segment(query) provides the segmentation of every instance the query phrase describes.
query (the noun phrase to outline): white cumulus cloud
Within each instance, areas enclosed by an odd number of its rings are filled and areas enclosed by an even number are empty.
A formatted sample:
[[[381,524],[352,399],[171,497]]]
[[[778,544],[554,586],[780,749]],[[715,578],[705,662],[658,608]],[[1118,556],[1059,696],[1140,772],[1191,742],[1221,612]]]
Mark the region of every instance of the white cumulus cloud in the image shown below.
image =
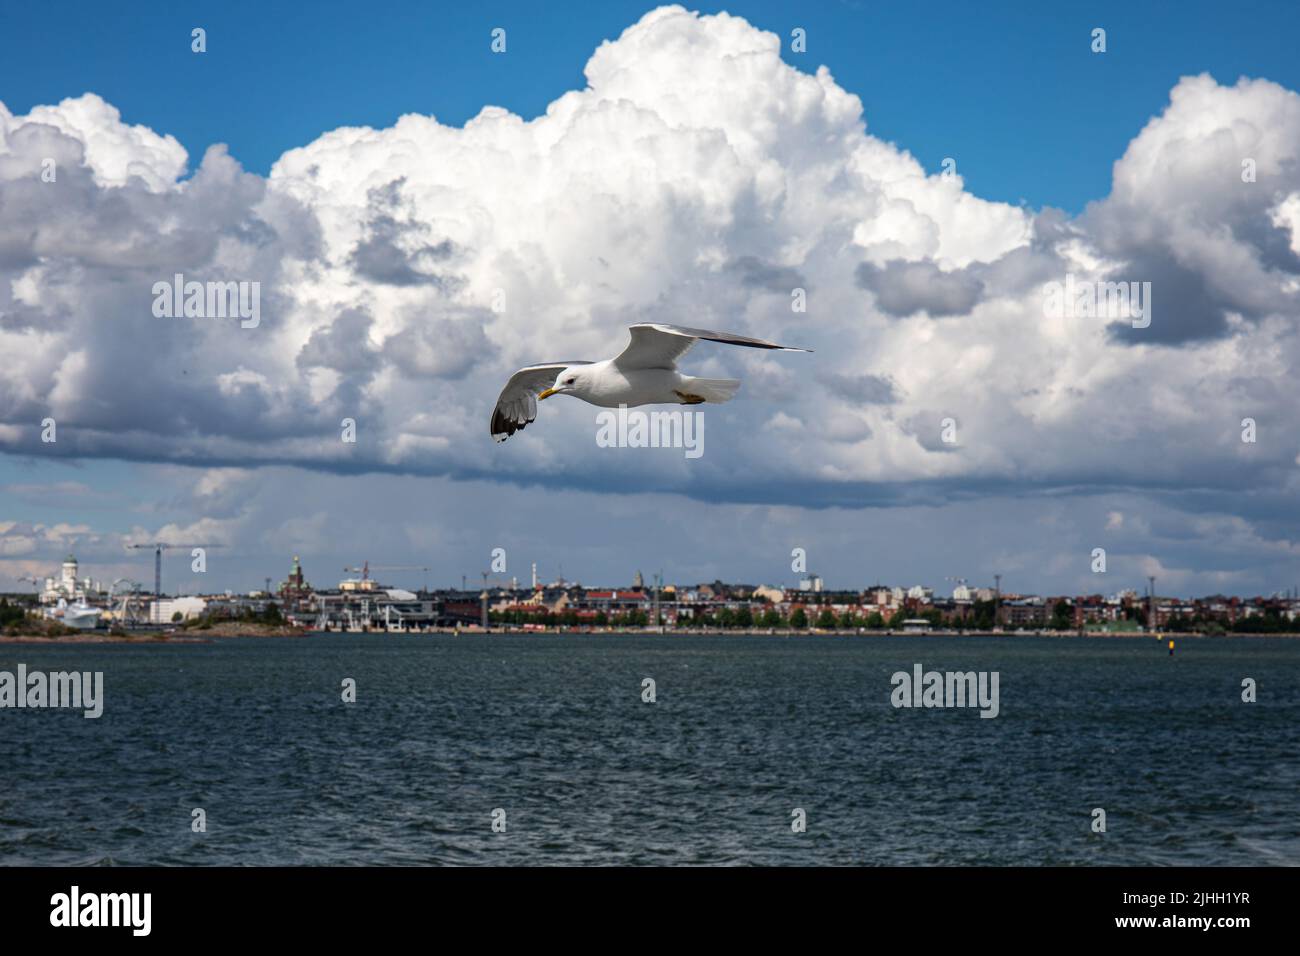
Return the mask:
[[[225,466],[284,462],[337,471],[381,470],[669,490],[737,501],[802,499],[843,505],[1012,487],[1136,486],[1294,489],[1298,408],[1296,311],[1300,274],[1300,96],[1262,79],[1221,86],[1207,76],[1184,78],[1115,165],[1113,192],[1074,218],[979,199],[956,177],[929,175],[906,150],[871,136],[861,102],[822,68],[810,76],[781,61],[778,38],[734,17],[662,7],[597,49],[586,64],[586,88],[564,94],[531,122],[492,106],[459,128],[409,114],[387,129],[340,128],[282,156],[266,179],[246,172],[219,146],[185,179],[188,156],[167,134],[124,124],[114,108],[92,94],[17,116],[0,107],[0,450]],[[695,463],[599,450],[593,409],[563,398],[545,404],[538,424],[498,447],[487,436],[495,393],[514,368],[537,361],[608,357],[623,348],[626,324],[647,319],[722,328],[817,349],[813,355],[758,355],[703,343],[687,359],[690,370],[745,379],[737,402],[707,410],[707,453]],[[152,287],[179,273],[188,280],[261,282],[261,321],[154,317]],[[1043,285],[1074,279],[1152,282],[1152,325],[1140,330],[1115,317],[1049,316]],[[1260,421],[1260,442],[1242,446],[1237,423],[1246,415]],[[40,420],[59,420],[58,444],[40,443]],[[356,444],[340,441],[342,418],[357,421]],[[56,159],[57,181],[41,181],[43,159]],[[807,312],[791,310],[793,289],[806,291]],[[956,420],[956,442],[940,439],[945,418]]]

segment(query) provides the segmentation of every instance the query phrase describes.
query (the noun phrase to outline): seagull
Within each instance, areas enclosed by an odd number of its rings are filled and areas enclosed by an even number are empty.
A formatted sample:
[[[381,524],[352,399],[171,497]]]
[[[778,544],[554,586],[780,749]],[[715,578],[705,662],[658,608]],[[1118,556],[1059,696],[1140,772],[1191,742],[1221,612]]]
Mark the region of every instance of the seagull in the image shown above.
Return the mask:
[[[770,342],[731,333],[654,323],[641,323],[630,326],[631,343],[618,357],[601,361],[552,362],[527,366],[515,372],[500,393],[490,422],[492,438],[499,443],[536,420],[538,401],[559,394],[571,395],[597,406],[610,408],[651,404],[681,404],[720,403],[729,401],[741,384],[738,380],[698,378],[681,374],[675,364],[699,340],[770,350],[809,352],[813,350],[781,346]]]

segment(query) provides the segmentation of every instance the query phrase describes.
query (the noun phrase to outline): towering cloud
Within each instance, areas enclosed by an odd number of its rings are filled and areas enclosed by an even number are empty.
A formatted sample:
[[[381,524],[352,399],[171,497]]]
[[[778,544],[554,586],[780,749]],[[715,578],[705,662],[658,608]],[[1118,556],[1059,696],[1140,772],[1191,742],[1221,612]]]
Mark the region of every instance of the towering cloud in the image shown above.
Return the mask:
[[[490,106],[460,129],[409,114],[388,129],[340,128],[282,156],[266,179],[246,172],[220,147],[208,151],[191,177],[175,139],[125,122],[93,93],[17,117],[0,107],[0,449],[43,455],[109,457],[217,465],[285,462],[332,470],[536,478],[594,489],[614,481],[730,500],[861,503],[1023,487],[1251,488],[1280,496],[1293,488],[1300,437],[1283,429],[1298,418],[1296,311],[1300,276],[1300,97],[1262,79],[1222,87],[1207,77],[1187,77],[1115,165],[1113,193],[1075,218],[979,200],[954,176],[930,175],[907,153],[868,134],[860,102],[823,68],[808,76],[781,61],[778,38],[729,15],[701,16],[671,6],[654,11],[589,58],[585,89],[564,94],[532,122]],[[593,411],[576,403],[547,403],[541,423],[502,447],[487,439],[487,417],[499,386],[515,367],[534,361],[608,355],[622,347],[627,323],[652,319],[719,327],[817,349],[797,362],[700,346],[690,358],[702,374],[745,378],[740,401],[710,412],[709,454],[697,462],[606,454],[596,446]],[[201,282],[260,282],[261,322],[153,316],[151,287],[178,275]],[[1045,308],[1045,283],[1151,282],[1152,324],[1139,329],[1121,315],[1055,315]],[[1241,418],[1256,418],[1265,440],[1242,445]],[[58,420],[58,443],[39,441],[43,418]],[[340,442],[341,419],[357,421],[357,443]]]

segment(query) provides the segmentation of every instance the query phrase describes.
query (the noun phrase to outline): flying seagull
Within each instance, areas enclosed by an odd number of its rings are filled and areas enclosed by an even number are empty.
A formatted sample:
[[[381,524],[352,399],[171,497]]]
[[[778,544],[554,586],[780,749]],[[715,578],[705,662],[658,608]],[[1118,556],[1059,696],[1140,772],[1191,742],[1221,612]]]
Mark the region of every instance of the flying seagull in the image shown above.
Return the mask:
[[[513,374],[499,396],[491,419],[490,432],[499,443],[536,420],[537,401],[559,394],[571,395],[597,406],[613,408],[621,405],[722,403],[730,399],[741,384],[738,380],[698,378],[681,374],[675,364],[699,339],[733,345],[775,350],[808,352],[812,350],[784,347],[767,341],[724,332],[654,323],[630,325],[631,342],[616,358],[596,362],[578,361],[545,363],[524,367]]]

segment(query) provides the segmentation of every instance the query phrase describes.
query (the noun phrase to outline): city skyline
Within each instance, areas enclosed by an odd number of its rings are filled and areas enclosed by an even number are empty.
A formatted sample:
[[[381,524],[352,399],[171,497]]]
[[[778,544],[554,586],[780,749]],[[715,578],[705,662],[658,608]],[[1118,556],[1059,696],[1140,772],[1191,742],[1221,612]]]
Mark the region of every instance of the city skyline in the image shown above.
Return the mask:
[[[880,590],[901,592],[904,597],[951,601],[987,600],[999,594],[1005,600],[1101,597],[1110,600],[1127,596],[1145,600],[1152,596],[1151,581],[1075,592],[1057,592],[1003,583],[1003,574],[994,575],[989,581],[948,575],[943,584],[878,577],[870,583],[836,584],[815,571],[794,574],[795,580],[750,580],[726,576],[703,580],[682,580],[666,572],[644,572],[639,566],[625,582],[603,579],[587,580],[545,576],[532,564],[522,574],[501,572],[462,573],[460,583],[430,579],[429,567],[409,566],[394,567],[363,560],[360,566],[343,566],[337,574],[325,568],[313,576],[299,554],[293,554],[290,576],[280,579],[279,572],[259,577],[260,587],[232,588],[203,574],[187,570],[193,556],[179,548],[179,557],[174,559],[171,577],[163,570],[161,593],[166,596],[268,593],[274,596],[298,573],[313,591],[330,591],[368,580],[377,588],[395,588],[422,593],[575,589],[595,591],[684,590],[713,585],[735,588],[776,589],[791,593],[838,595],[849,594],[867,595]],[[52,590],[78,591],[89,581],[99,593],[138,591],[145,596],[154,593],[148,575],[105,577],[97,574],[71,552],[60,563],[60,567],[42,575],[24,577],[27,589],[7,593],[45,593]],[[1236,594],[1228,592],[1197,594],[1162,593],[1157,579],[1153,595],[1158,599],[1194,600],[1208,598],[1286,600],[1300,600],[1300,587],[1294,586],[1260,594]]]
[[[829,582],[1006,577],[1047,593],[1091,593],[1093,551],[1106,549],[1108,582],[1158,580],[1171,594],[1276,594],[1300,581],[1297,289],[1300,266],[1300,73],[1283,39],[1300,12],[1280,7],[1269,35],[1206,4],[1185,5],[1187,30],[1171,35],[1160,16],[1107,3],[1084,15],[941,8],[962,42],[928,65],[906,52],[937,20],[925,11],[788,10],[744,2],[729,15],[645,6],[592,7],[574,30],[540,23],[520,4],[489,21],[464,10],[445,20],[403,4],[405,18],[292,46],[257,74],[230,68],[233,30],[250,43],[249,5],[213,12],[203,52],[193,51],[190,15],[158,6],[136,35],[105,22],[94,54],[30,41],[51,28],[34,10],[0,44],[12,72],[0,91],[0,417],[0,590],[47,571],[70,549],[111,578],[150,575],[125,546],[159,540],[218,542],[226,586],[247,591],[295,551],[341,568],[365,559],[430,566],[430,578],[454,582],[497,549],[581,581],[670,566],[682,580],[788,581],[792,548]],[[634,321],[687,322],[814,348],[798,366],[700,348],[690,357],[697,374],[744,380],[734,402],[703,410],[708,445],[694,461],[674,449],[601,447],[594,409],[548,401],[545,424],[494,447],[484,425],[504,377],[560,340],[584,355],[614,354]],[[257,320],[161,314],[188,279],[259,288]],[[1004,82],[986,60],[1011,32],[1041,56],[1037,81],[981,110],[982,82]],[[1052,308],[1046,289],[1113,285],[1143,291],[1143,316]],[[249,81],[310,101],[310,119],[294,118],[243,93]],[[356,62],[390,61],[396,64],[360,103],[345,94]],[[436,87],[405,37],[423,30],[443,40]],[[245,111],[193,109],[193,92],[255,104]],[[295,69],[337,95],[305,96]],[[122,80],[121,57],[154,64]]]

